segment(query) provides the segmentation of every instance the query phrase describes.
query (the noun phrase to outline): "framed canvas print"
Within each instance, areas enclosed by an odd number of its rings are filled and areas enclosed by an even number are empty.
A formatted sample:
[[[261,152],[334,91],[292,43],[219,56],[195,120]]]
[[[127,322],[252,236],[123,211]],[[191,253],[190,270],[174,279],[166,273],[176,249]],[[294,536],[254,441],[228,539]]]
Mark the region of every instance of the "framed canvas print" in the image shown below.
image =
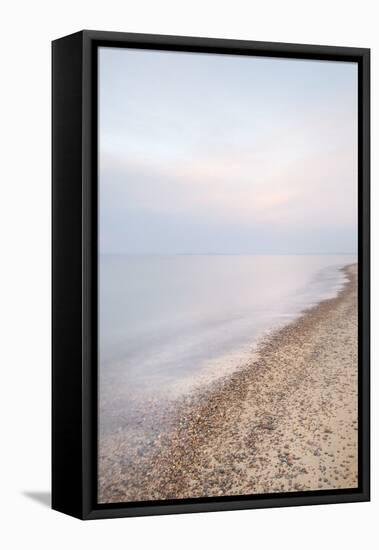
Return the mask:
[[[369,49],[84,31],[53,41],[53,477],[52,488],[53,508],[82,519],[364,501],[369,500]]]

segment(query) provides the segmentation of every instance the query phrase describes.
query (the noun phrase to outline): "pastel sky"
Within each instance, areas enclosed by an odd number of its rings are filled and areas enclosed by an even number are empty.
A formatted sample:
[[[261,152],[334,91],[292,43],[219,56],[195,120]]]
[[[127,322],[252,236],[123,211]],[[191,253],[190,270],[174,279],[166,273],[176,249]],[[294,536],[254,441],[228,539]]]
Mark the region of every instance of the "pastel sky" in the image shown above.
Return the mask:
[[[357,67],[355,63],[152,51],[104,47],[99,50],[99,243],[101,253],[224,253],[257,254],[355,253],[357,245]]]

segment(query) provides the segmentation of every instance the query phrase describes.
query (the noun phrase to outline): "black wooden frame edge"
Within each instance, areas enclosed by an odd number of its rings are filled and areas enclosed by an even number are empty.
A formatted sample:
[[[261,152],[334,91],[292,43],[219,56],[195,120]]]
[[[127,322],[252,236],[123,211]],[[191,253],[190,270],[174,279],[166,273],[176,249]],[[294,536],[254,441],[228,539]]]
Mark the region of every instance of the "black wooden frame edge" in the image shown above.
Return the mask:
[[[83,97],[82,82],[83,61],[82,57],[83,41],[81,32],[52,44],[52,508],[81,518],[83,514],[82,497],[83,492],[82,429],[82,244],[82,135],[83,131],[82,116],[82,101]]]
[[[212,53],[217,53],[215,50],[231,53],[244,50],[247,55],[252,55],[252,52],[263,52],[276,57],[288,56],[309,58],[313,56],[321,58],[351,58],[356,61],[358,57],[362,57],[370,54],[370,49],[358,47],[325,45],[276,42],[256,41],[225,38],[214,38],[191,36],[149,34],[94,30],[83,30],[55,40],[53,44],[81,34],[84,42],[88,45],[92,42],[105,42],[120,45],[124,44],[131,48],[139,44],[145,48],[160,49],[166,47],[175,50],[183,49],[187,51],[204,51],[208,50]]]
[[[275,507],[365,501],[370,499],[370,460],[369,391],[370,270],[369,257],[370,227],[369,217],[370,141],[370,49],[255,42],[248,41],[93,31],[82,31],[53,42],[53,426],[53,491],[52,508],[82,519],[87,519]],[[360,250],[359,294],[362,307],[360,329],[361,368],[360,393],[365,399],[360,399],[360,438],[362,486],[360,491],[314,491],[303,494],[277,495],[228,498],[223,500],[211,499],[158,503],[139,503],[134,506],[122,505],[96,505],[93,482],[95,471],[93,457],[96,447],[93,427],[97,404],[93,398],[93,391],[96,386],[93,374],[93,349],[91,345],[91,333],[96,316],[93,307],[97,286],[92,274],[98,257],[94,253],[94,220],[92,215],[96,204],[92,186],[95,166],[93,136],[96,104],[92,102],[94,77],[93,50],[98,45],[108,45],[248,55],[254,54],[311,59],[349,60],[358,62],[360,74],[360,122],[359,135],[360,159],[359,176],[361,187],[359,206]],[[68,89],[71,94],[70,86],[82,90],[76,98],[74,113],[65,108],[65,126],[61,127],[62,109],[56,89]],[[64,205],[73,207],[73,221],[67,233],[62,233],[63,224],[61,217]],[[64,295],[78,295],[80,287],[80,306],[73,310],[64,303]],[[70,173],[73,180],[63,193],[63,200],[58,208],[59,181],[67,179]],[[81,255],[66,257],[71,239],[81,244]],[[80,57],[80,71],[72,72],[73,55]],[[69,151],[70,161],[68,165],[62,162],[62,147]],[[80,126],[81,149],[72,134]],[[62,331],[62,315],[70,327],[64,326],[69,338],[64,338]],[[80,193],[80,214],[72,199]],[[73,390],[74,400],[67,404],[66,391]],[[62,58],[58,69],[57,58],[60,51]],[[67,426],[74,427],[72,435],[68,433]],[[67,366],[70,349],[72,362]],[[81,329],[79,345],[78,321]],[[66,255],[58,252],[62,248]]]
[[[362,472],[362,491],[370,501],[371,465],[370,447],[371,435],[371,383],[370,379],[371,347],[370,341],[371,331],[371,240],[370,180],[371,164],[371,146],[370,141],[371,137],[370,100],[370,50],[366,49],[362,54],[359,67],[360,75],[359,84],[361,101],[359,107],[359,139],[358,144],[360,157],[358,175],[361,191],[358,197],[358,213],[359,245],[358,255],[359,259],[358,287],[359,299],[359,349],[360,355],[359,359],[360,369],[359,389],[360,407],[359,443],[361,448]]]

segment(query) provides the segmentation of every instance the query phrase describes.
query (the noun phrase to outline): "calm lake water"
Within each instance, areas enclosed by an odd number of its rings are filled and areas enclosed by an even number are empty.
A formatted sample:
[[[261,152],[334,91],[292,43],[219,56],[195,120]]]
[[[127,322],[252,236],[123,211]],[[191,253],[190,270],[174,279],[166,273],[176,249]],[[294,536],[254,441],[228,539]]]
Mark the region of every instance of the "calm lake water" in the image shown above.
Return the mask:
[[[266,333],[297,317],[301,311],[323,299],[335,296],[346,278],[339,268],[356,261],[356,256],[248,256],[226,255],[118,256],[100,256],[99,275],[99,360],[100,398],[145,394],[167,396],[185,391],[195,385],[229,372],[245,361],[250,356],[256,342]]]

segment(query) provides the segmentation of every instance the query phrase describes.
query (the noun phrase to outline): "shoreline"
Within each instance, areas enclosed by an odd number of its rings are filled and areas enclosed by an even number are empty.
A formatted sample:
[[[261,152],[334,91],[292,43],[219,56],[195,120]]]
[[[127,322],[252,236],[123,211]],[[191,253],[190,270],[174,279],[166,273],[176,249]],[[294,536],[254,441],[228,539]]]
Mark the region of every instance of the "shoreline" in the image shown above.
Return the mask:
[[[108,438],[99,463],[99,503],[188,498],[357,487],[357,303],[356,264],[343,267],[348,280],[335,298],[327,299],[303,312],[301,316],[264,339],[255,353],[256,359],[216,382],[208,389],[181,401],[169,432],[158,434],[147,450],[137,447],[131,450],[120,432]]]

